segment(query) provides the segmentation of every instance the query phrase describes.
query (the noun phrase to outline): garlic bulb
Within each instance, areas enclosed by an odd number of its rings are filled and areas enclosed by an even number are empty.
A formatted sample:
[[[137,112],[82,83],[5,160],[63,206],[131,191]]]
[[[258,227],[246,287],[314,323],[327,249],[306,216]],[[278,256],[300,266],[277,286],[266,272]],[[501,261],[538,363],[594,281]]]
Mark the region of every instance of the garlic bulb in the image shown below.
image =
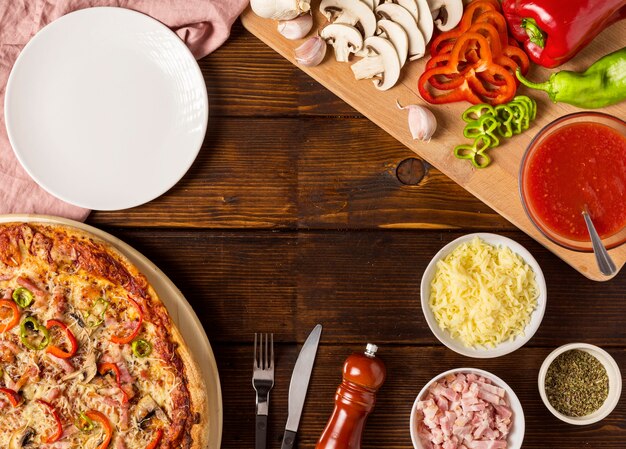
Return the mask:
[[[295,18],[302,14],[310,11],[310,0],[251,0],[250,3],[252,10],[260,17],[278,20],[290,20]]]
[[[292,40],[301,39],[307,35],[313,26],[313,19],[311,14],[305,14],[288,21],[279,21],[278,26],[278,32],[286,38]]]
[[[409,105],[403,108],[397,99],[397,105],[399,109],[405,110],[405,109],[409,111],[408,118],[409,129],[414,140],[418,140],[426,142],[430,141],[437,127],[437,122],[433,113],[427,108],[417,105]]]
[[[315,36],[305,41],[301,46],[300,46],[295,49],[295,60],[300,64],[306,66],[316,66],[321,63],[325,56],[327,47],[326,43],[320,36]]]

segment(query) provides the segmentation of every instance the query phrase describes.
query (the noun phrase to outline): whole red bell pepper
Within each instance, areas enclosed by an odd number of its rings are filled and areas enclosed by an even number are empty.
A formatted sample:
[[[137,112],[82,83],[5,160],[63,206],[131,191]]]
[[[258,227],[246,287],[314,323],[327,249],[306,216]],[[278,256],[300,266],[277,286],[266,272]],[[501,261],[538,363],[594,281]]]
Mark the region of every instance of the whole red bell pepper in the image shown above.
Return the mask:
[[[507,20],[509,28],[517,40],[523,43],[525,49],[531,59],[537,64],[550,68],[556,67],[568,61],[587,45],[602,31],[612,24],[626,17],[626,0],[504,0],[502,4],[503,12]]]

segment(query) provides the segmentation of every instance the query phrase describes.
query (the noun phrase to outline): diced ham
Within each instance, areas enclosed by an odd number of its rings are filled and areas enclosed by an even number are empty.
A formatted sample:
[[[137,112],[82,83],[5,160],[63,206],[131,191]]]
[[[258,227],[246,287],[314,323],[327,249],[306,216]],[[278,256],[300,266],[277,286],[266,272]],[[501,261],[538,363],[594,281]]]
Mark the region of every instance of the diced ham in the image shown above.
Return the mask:
[[[35,282],[28,278],[20,275],[17,279],[17,283],[21,286],[28,289],[34,294],[39,297],[45,296],[45,290],[38,286]]]
[[[120,382],[123,383],[133,383],[134,379],[129,372],[125,362],[121,362],[117,364],[120,372]]]
[[[61,391],[60,387],[57,386],[52,388],[45,393],[42,397],[42,399],[48,402],[52,402],[60,396]]]
[[[46,444],[42,446],[41,445],[42,449],[71,449],[72,447],[72,443],[70,442],[57,441],[57,442],[50,444]]]
[[[64,287],[58,286],[53,289],[53,314],[54,318],[58,320],[62,320],[64,316],[66,310],[67,304],[66,292]]]
[[[500,405],[495,405],[496,414],[502,418],[503,419],[510,419],[512,416],[512,412],[510,408],[506,406]]]
[[[441,429],[441,430],[446,437],[450,437],[452,434],[452,424],[447,416],[446,416],[439,418],[439,425]]]
[[[502,440],[473,440],[466,445],[470,449],[506,449],[507,445],[506,441]]]
[[[45,353],[46,356],[50,362],[67,373],[68,374],[72,373],[76,370],[74,366],[66,359],[60,358],[53,355],[49,353]]]
[[[500,397],[500,398],[504,398],[505,394],[505,390],[502,388],[498,387],[494,385],[483,382],[477,382],[481,390],[494,394]]]
[[[511,426],[512,412],[505,399],[505,390],[492,384],[490,380],[474,374],[459,374],[448,376],[430,387],[422,401],[418,401],[416,408],[421,419],[418,423],[418,434],[425,448],[440,449],[506,449],[507,445],[506,439]]]
[[[449,403],[447,399],[445,397],[441,396],[442,397],[438,397],[436,400],[437,405],[440,411],[444,412],[449,410]]]
[[[500,404],[500,400],[501,398],[496,394],[491,393],[481,389],[478,393],[478,397],[494,405],[498,405]]]
[[[116,438],[115,449],[126,449],[126,446],[122,438],[120,437]]]

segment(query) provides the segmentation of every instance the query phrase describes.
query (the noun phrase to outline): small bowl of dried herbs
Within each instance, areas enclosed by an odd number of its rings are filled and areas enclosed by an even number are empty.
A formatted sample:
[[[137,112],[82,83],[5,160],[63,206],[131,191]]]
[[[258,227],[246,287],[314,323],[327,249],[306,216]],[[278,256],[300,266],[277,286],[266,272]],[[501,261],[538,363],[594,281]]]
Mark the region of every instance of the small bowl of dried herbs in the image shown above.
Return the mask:
[[[572,343],[560,347],[551,352],[543,363],[539,372],[538,385],[541,398],[550,412],[562,421],[576,425],[585,425],[597,422],[609,415],[618,403],[621,393],[622,383],[620,370],[614,359],[604,350],[596,346],[584,343]]]

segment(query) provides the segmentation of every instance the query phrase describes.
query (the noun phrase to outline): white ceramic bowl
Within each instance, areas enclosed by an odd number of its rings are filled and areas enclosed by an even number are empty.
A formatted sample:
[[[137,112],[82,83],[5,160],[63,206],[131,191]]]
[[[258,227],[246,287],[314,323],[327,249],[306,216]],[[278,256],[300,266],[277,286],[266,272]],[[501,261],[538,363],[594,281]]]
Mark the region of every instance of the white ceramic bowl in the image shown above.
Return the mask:
[[[423,399],[429,387],[435,382],[445,377],[450,374],[467,373],[472,373],[490,379],[493,384],[506,390],[506,397],[513,412],[513,424],[507,439],[507,449],[520,449],[524,438],[525,428],[525,420],[522,406],[517,396],[508,384],[498,377],[491,373],[480,369],[470,368],[459,368],[444,372],[436,376],[425,385],[417,396],[412,409],[410,419],[410,433],[413,445],[415,449],[425,449],[417,432],[418,419],[416,406],[419,401]]]
[[[538,386],[540,395],[545,405],[552,414],[561,420],[567,423],[577,425],[585,425],[594,423],[600,421],[610,414],[618,403],[621,395],[622,385],[621,373],[617,364],[610,354],[598,347],[594,345],[583,343],[571,343],[562,346],[556,349],[549,354],[544,361],[540,369],[538,379]],[[590,354],[600,361],[605,368],[609,379],[609,389],[608,396],[603,405],[597,410],[591,414],[581,417],[571,417],[560,413],[550,404],[545,391],[545,378],[549,367],[554,360],[561,354],[574,349],[582,350]]]
[[[522,246],[513,240],[499,235],[488,233],[476,233],[463,236],[451,242],[442,248],[433,258],[424,272],[421,283],[421,307],[429,327],[438,340],[453,351],[469,357],[480,358],[489,358],[498,357],[512,352],[518,349],[531,339],[539,327],[544,315],[547,301],[547,290],[544,276],[539,265],[532,255]],[[525,330],[525,334],[501,343],[494,348],[478,347],[468,347],[459,340],[453,338],[449,332],[440,328],[431,310],[429,303],[431,288],[431,282],[436,272],[438,261],[446,256],[462,243],[470,241],[476,236],[484,241],[495,246],[501,245],[508,247],[517,254],[533,269],[539,293],[537,301],[537,308],[533,311],[530,321]]]

